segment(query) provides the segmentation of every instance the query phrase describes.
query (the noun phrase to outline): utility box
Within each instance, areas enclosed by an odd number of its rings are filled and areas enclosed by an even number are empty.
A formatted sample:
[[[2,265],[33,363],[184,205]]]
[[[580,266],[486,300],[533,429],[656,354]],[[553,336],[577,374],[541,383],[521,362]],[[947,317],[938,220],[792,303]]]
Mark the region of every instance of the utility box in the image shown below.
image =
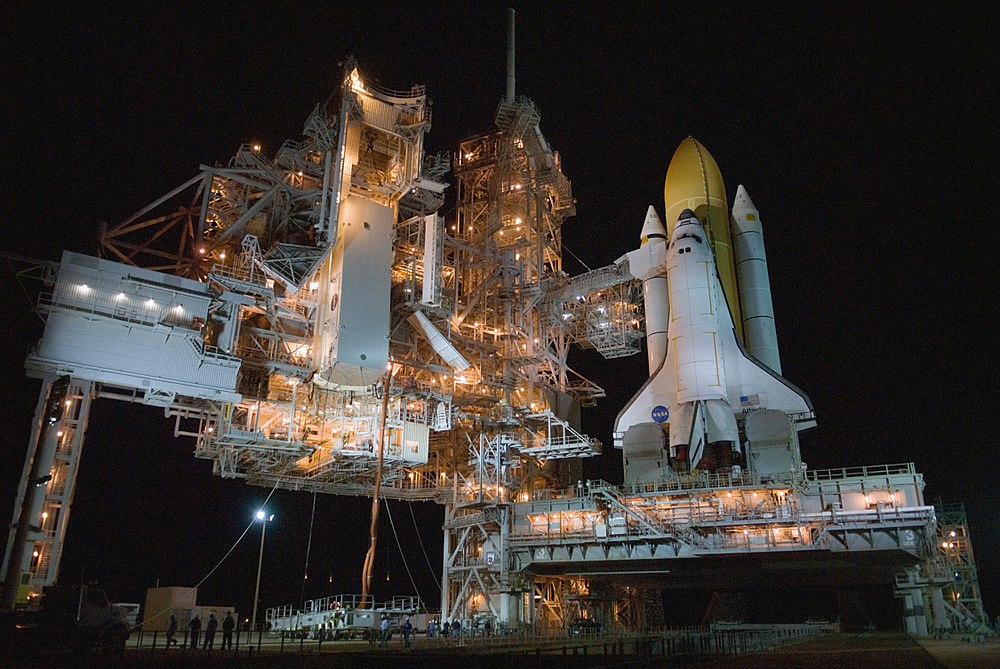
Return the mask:
[[[349,612],[349,626],[372,628],[376,626],[376,616],[374,611],[370,609],[364,610],[356,610]]]
[[[179,629],[184,629],[197,607],[197,588],[187,587],[160,587],[148,589],[143,609],[143,631],[166,631],[170,615],[176,615]]]

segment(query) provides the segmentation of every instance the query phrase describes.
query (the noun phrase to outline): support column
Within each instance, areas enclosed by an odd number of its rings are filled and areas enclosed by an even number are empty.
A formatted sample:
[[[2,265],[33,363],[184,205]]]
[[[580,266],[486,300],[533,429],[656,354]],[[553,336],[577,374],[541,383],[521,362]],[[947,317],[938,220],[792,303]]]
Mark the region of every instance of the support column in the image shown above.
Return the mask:
[[[906,632],[911,636],[916,636],[917,632],[916,622],[913,611],[913,604],[911,594],[903,594],[903,603],[904,609],[903,613],[904,617],[904,623]]]
[[[927,620],[924,611],[922,591],[918,588],[914,588],[907,591],[903,594],[904,606],[904,620],[907,633],[916,637],[924,637],[928,636]]]
[[[500,594],[499,601],[499,622],[506,624],[511,621],[510,600],[510,572],[512,556],[510,549],[510,526],[513,516],[511,507],[507,505],[500,505],[498,509],[500,521],[500,538],[499,555],[501,566],[500,584],[503,589]]]
[[[93,391],[93,383],[64,377],[44,379],[36,408],[31,438],[15,505],[13,520],[4,558],[4,587],[0,609],[11,611],[16,603],[26,603],[27,597],[56,582],[82,448]]]
[[[950,630],[952,626],[950,618],[948,617],[943,592],[941,587],[931,587],[930,592],[930,598],[933,617],[933,627],[938,630]]]
[[[916,623],[917,635],[921,637],[928,637],[928,632],[927,621],[924,604],[923,590],[919,588],[915,588],[909,592],[912,600],[913,610],[913,615]]]
[[[449,524],[453,517],[454,506],[451,504],[445,504],[444,511],[443,546],[442,562],[441,585],[441,624],[450,619],[450,572],[449,568],[451,548],[450,544],[451,534],[451,530]]]

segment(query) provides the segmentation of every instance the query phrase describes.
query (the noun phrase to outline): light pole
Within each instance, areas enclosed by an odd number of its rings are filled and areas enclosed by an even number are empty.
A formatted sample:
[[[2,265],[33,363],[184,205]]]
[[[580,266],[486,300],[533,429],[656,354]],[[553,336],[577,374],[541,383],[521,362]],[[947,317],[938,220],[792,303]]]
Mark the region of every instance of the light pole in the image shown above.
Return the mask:
[[[262,508],[256,514],[256,519],[261,522],[262,529],[255,590],[252,616],[251,623],[251,632],[256,629],[256,620],[262,565],[265,534],[267,523],[274,519],[274,514],[267,515]]]

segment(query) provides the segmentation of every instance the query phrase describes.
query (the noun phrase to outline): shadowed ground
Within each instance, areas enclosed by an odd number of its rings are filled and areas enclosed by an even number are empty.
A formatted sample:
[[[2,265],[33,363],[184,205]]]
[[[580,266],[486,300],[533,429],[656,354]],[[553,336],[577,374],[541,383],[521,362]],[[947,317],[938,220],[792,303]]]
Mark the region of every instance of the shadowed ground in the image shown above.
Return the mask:
[[[994,641],[978,643],[957,639],[916,641],[901,633],[868,633],[831,635],[761,653],[712,661],[704,665],[713,669],[902,669],[992,669],[1000,667],[1000,642]]]
[[[89,656],[85,657],[0,658],[0,668],[15,667],[30,669],[73,667],[177,668],[262,669],[337,669],[431,667],[435,669],[476,669],[538,667],[548,669],[613,667],[660,668],[704,667],[715,669],[991,669],[1000,667],[1000,641],[976,642],[958,639],[916,641],[901,633],[860,633],[828,635],[764,652],[715,659],[665,658],[661,656],[544,654],[507,649],[492,654],[476,652],[475,646],[376,650],[343,647],[320,653],[279,655],[271,653],[255,654],[251,657],[243,654],[161,652],[152,656],[148,652],[128,650],[116,657]]]

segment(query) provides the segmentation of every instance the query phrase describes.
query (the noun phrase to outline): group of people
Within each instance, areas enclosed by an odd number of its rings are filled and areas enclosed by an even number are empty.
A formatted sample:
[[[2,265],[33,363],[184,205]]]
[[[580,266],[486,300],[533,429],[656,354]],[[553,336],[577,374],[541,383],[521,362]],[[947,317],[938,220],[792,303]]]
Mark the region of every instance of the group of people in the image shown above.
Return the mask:
[[[379,626],[380,636],[379,648],[386,648],[391,634],[391,628],[388,615],[382,613]],[[408,616],[399,628],[403,637],[404,647],[411,648],[411,638],[414,628]]]
[[[441,629],[441,636],[446,638],[449,637],[453,637],[457,638],[461,636],[462,632],[462,626],[461,621],[457,620],[453,622],[445,621]]]
[[[432,620],[428,623],[427,634],[428,638],[436,637],[449,638],[458,638],[462,636],[463,632],[463,627],[460,620],[456,620],[452,622],[446,621],[439,628],[439,622],[436,620]],[[492,623],[487,621],[488,629],[491,629]]]
[[[439,620],[433,619],[427,622],[426,638],[461,638],[464,630],[460,620],[446,621],[442,625]],[[380,648],[387,648],[393,629],[390,618],[387,614],[382,614],[380,620],[378,628],[379,632],[377,636],[372,636],[372,644],[377,637]],[[403,640],[403,645],[407,648],[411,647],[411,637],[414,631],[414,627],[408,615],[399,627]],[[483,628],[486,636],[492,636],[492,621],[486,620]]]
[[[202,635],[203,624],[198,613],[188,623],[189,635],[187,641],[191,649],[213,650],[219,623],[215,613],[210,613]],[[462,622],[458,620],[451,622],[445,621],[442,626],[438,620],[429,620],[427,627],[427,637],[460,638],[463,632]],[[223,650],[232,649],[233,634],[236,624],[231,612],[227,612],[221,624],[223,634],[221,647]],[[382,614],[379,625],[379,647],[383,649],[387,647],[392,631],[392,626],[388,614]],[[399,627],[405,648],[410,648],[414,627],[408,615]],[[179,643],[175,637],[179,626],[176,616],[172,614],[169,618],[166,638],[168,647]],[[487,620],[485,628],[488,637],[492,631],[492,622]]]
[[[205,629],[204,640],[201,639],[202,623],[200,616],[196,614],[188,623],[190,648],[198,650],[200,639],[202,643],[201,648],[205,650],[213,650],[216,634],[220,623],[214,613],[210,613]],[[233,634],[236,624],[231,612],[227,612],[222,624],[222,649],[232,649],[232,642]],[[178,627],[178,621],[172,613],[168,622],[167,637],[167,647],[179,643],[175,637]]]

